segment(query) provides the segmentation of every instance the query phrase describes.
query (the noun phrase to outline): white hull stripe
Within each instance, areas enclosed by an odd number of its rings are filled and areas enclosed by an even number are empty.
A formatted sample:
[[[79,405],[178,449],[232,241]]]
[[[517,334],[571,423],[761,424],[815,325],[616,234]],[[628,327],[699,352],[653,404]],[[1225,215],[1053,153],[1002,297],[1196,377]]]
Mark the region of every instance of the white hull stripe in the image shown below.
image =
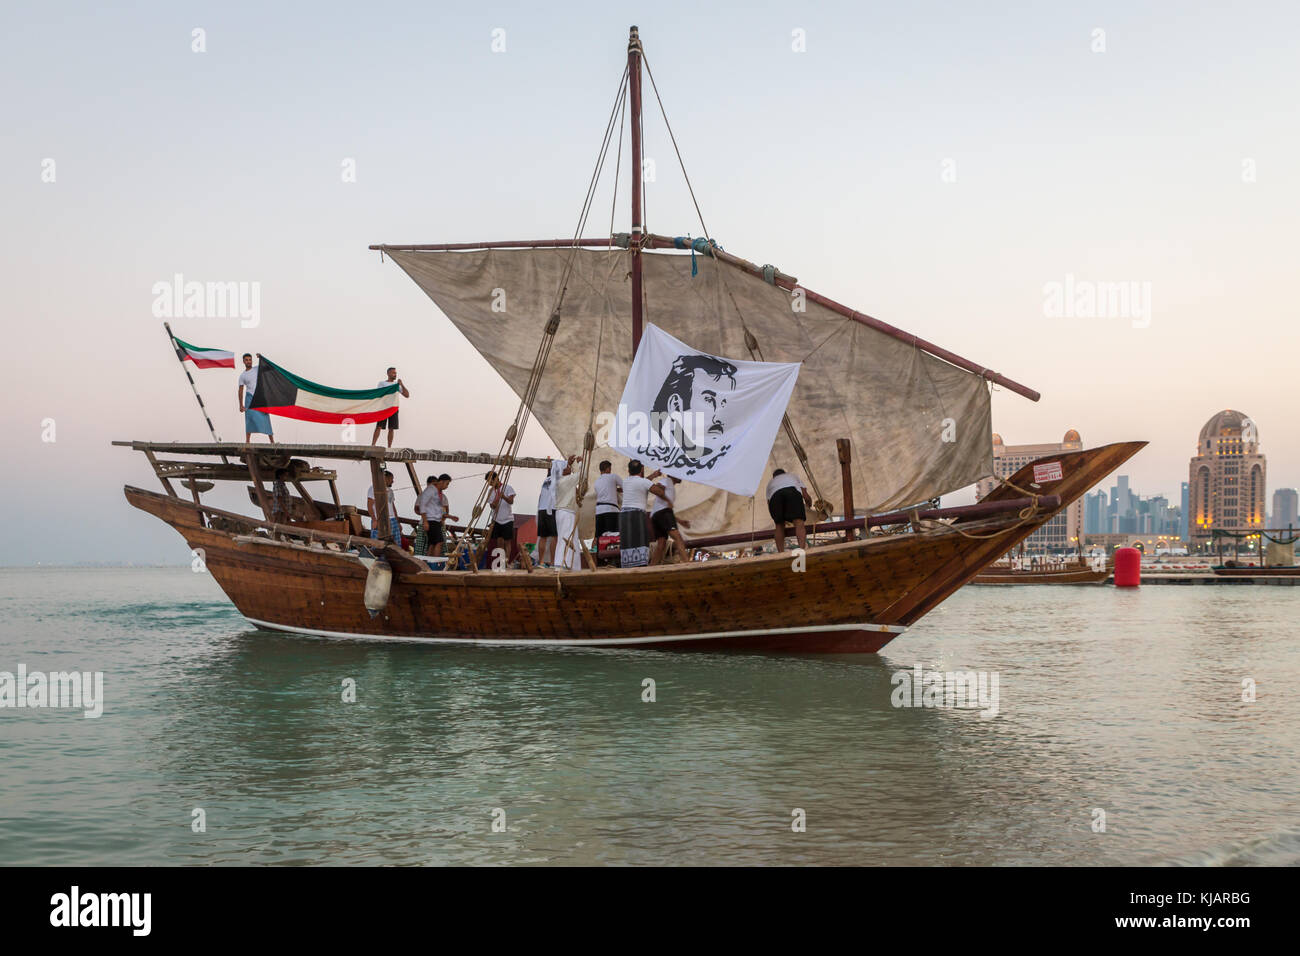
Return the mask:
[[[624,646],[655,643],[681,642],[769,635],[850,631],[901,634],[908,629],[904,626],[867,623],[779,628],[620,638],[561,639],[531,638],[522,639],[502,638],[464,638],[375,635],[323,630],[271,623],[247,617],[248,622],[265,629],[290,632],[315,636],[356,640],[374,640],[419,643],[434,643],[531,646]]]

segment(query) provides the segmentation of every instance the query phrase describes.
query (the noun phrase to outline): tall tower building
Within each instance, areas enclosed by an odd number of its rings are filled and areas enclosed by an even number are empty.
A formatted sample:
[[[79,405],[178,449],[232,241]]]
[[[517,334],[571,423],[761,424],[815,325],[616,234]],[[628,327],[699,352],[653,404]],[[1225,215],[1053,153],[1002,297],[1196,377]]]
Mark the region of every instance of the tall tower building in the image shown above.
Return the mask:
[[[1276,489],[1273,496],[1271,526],[1277,528],[1295,527],[1300,526],[1297,512],[1300,505],[1300,497],[1295,489],[1290,488]]]
[[[1050,552],[1067,553],[1075,551],[1081,545],[1083,533],[1084,503],[1082,495],[1028,537],[1025,542],[1026,551],[1044,553]],[[1060,443],[1050,443],[1019,445],[1005,445],[1000,435],[992,435],[994,475],[1009,478],[1023,466],[1037,459],[1062,453],[1083,450],[1082,440],[1078,432],[1070,428]],[[981,500],[999,484],[994,479],[986,478],[977,483],[976,490],[977,500]]]
[[[1259,452],[1259,436],[1254,422],[1241,412],[1229,409],[1217,413],[1203,426],[1198,437],[1196,454],[1189,462],[1189,527],[1191,544],[1204,545],[1212,542],[1211,529],[1217,528],[1241,533],[1264,528],[1266,463],[1265,456]]]
[[[1188,540],[1189,507],[1190,497],[1189,483],[1183,482],[1180,489],[1181,495],[1181,502],[1178,529],[1178,533],[1180,537],[1184,542]]]

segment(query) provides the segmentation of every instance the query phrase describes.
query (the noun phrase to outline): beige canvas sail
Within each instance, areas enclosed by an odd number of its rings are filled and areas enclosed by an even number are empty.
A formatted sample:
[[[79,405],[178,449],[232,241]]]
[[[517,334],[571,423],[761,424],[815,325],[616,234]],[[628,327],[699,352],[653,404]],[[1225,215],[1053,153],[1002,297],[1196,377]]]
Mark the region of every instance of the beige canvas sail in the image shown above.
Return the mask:
[[[765,361],[803,363],[788,413],[821,490],[837,512],[843,510],[836,438],[852,440],[855,505],[858,514],[911,505],[967,485],[992,472],[990,399],[984,379],[810,301],[798,312],[788,291],[714,260],[698,255],[698,275],[692,276],[690,255],[644,253],[645,318],[693,347],[723,357],[754,359],[746,346],[745,328],[753,334]],[[531,412],[563,454],[581,452],[591,416],[594,383],[596,412],[612,418],[632,364],[629,255],[626,250],[496,249],[461,252],[387,251],[519,395],[524,389],[568,258],[576,255],[561,309],[562,320]],[[691,535],[741,531],[770,525],[761,491],[756,500],[685,483],[679,489],[677,513],[690,521]],[[769,463],[807,479],[785,433],[779,432]],[[592,464],[607,456],[624,475],[626,459],[606,448],[596,448]]]

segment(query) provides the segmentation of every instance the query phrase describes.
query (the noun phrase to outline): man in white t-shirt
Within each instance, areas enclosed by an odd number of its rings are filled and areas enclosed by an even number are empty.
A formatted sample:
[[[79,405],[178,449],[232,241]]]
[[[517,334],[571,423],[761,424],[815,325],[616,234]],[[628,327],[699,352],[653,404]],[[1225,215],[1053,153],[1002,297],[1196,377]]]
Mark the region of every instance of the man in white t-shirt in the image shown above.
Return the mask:
[[[554,482],[557,464],[562,464],[557,460],[551,460],[547,475],[543,481],[539,493],[537,519],[537,550],[538,562],[541,567],[550,567],[553,560],[557,534],[555,512],[555,499]]]
[[[557,534],[557,544],[556,567],[576,571],[582,568],[581,556],[584,546],[578,530],[576,514],[577,510],[576,493],[579,474],[573,470],[573,464],[581,458],[577,455],[572,455],[566,461],[558,463],[563,466],[555,480],[555,514]]]
[[[654,482],[649,489],[651,523],[654,534],[654,540],[650,557],[650,565],[657,565],[663,561],[670,536],[684,558],[687,554],[686,546],[678,528],[678,524],[689,528],[689,521],[676,519],[674,509],[677,487],[681,480],[672,476],[663,476],[662,472],[657,471],[647,477]]]
[[[266,412],[252,408],[258,377],[258,369],[254,366],[252,353],[245,353],[242,357],[245,371],[241,373],[238,379],[237,395],[240,411],[245,415],[246,443],[251,442],[251,433],[265,433],[273,444],[274,439],[270,417]]]
[[[458,517],[447,513],[449,506],[444,492],[452,480],[449,474],[443,474],[437,477],[429,476],[426,488],[417,500],[415,507],[426,533],[426,540],[433,543],[429,553],[435,556],[441,556],[444,540],[444,532],[443,525],[445,520],[458,521]]]
[[[608,460],[604,460],[599,463],[599,475],[594,484],[596,500],[596,523],[595,532],[598,540],[601,535],[618,533],[618,517],[621,510],[621,495],[623,486],[621,478],[612,472],[612,463]]]
[[[515,542],[515,527],[512,506],[517,494],[512,486],[503,483],[496,471],[490,471],[486,477],[486,481],[490,488],[487,502],[492,514],[492,525],[489,534],[487,554],[493,555],[498,548],[503,548],[508,562]]]
[[[811,495],[798,478],[778,467],[766,487],[766,496],[770,515],[774,522],[776,548],[779,553],[784,550],[786,524],[793,524],[797,538],[799,548],[806,550],[807,546],[805,521],[806,517],[805,503],[809,508],[812,504]]]
[[[386,495],[388,506],[390,532],[393,542],[400,547],[401,543],[400,525],[393,487],[393,475],[385,469],[382,473],[387,491]],[[371,538],[378,538],[382,519],[378,516],[375,498],[375,490],[373,484],[367,488],[367,507],[372,520]]]
[[[649,560],[649,545],[647,527],[648,494],[653,483],[644,477],[642,461],[634,459],[628,465],[628,476],[622,480],[622,506],[619,517],[620,551],[620,567],[625,568],[646,566]]]
[[[381,431],[387,426],[388,432],[387,446],[392,448],[394,433],[399,427],[398,423],[399,411],[394,411],[392,415],[376,424],[371,444],[376,445]],[[401,396],[409,398],[410,394],[401,379],[397,378],[397,371],[395,367],[388,367],[386,379],[379,382],[376,387],[384,387],[396,383]]]

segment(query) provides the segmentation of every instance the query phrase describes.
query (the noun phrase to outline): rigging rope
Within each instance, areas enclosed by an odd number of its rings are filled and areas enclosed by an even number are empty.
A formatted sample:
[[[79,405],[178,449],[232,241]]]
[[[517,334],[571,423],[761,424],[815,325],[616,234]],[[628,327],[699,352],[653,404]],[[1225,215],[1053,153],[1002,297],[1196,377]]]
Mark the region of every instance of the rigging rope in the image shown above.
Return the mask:
[[[531,415],[531,411],[560,322],[562,303],[580,246],[579,241],[593,206],[599,180],[608,152],[616,120],[627,96],[629,73],[626,67],[622,76],[575,230],[570,253],[558,281],[555,300],[514,419],[501,443],[491,471],[495,471],[502,486],[508,484],[515,458]],[[473,531],[493,490],[485,481],[475,503],[463,540]],[[462,547],[458,544],[448,561],[454,561]]]

